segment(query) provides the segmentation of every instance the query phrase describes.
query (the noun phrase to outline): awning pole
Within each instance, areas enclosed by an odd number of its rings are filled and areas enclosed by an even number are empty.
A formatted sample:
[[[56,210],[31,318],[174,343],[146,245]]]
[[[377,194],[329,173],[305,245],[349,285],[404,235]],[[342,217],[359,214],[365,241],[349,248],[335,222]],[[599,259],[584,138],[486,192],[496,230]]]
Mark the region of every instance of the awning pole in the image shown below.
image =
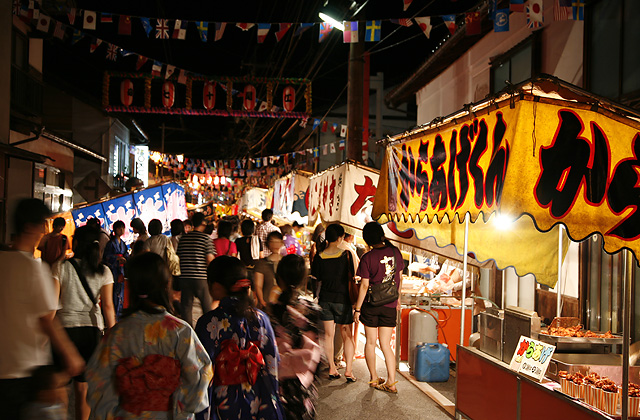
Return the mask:
[[[460,345],[464,347],[465,325],[465,313],[466,287],[466,283],[468,252],[468,243],[469,221],[469,213],[465,213],[465,223],[464,244],[463,267],[462,290],[461,315],[460,341]]]
[[[623,275],[623,335],[622,358],[622,399],[621,403],[622,413],[622,420],[627,420],[629,416],[628,397],[629,368],[631,315],[631,308],[632,300],[631,285],[633,276],[634,264],[634,257],[629,249],[625,249],[623,254],[624,258],[624,263],[625,269]]]
[[[558,278],[556,287],[557,297],[557,305],[556,316],[561,318],[562,300],[562,260],[563,240],[563,236],[562,234],[563,230],[563,226],[559,224],[558,235]]]

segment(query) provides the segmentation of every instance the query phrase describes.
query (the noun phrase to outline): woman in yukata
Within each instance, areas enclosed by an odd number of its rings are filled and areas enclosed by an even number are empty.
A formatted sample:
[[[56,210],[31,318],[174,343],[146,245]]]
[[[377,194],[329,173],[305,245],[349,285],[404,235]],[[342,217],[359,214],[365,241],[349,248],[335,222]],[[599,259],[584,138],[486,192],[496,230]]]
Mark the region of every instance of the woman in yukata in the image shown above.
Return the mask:
[[[125,224],[121,221],[117,221],[113,224],[112,233],[110,241],[106,244],[103,257],[103,262],[111,270],[114,279],[113,294],[113,301],[117,320],[119,320],[122,314],[124,302],[125,280],[124,271],[124,267],[128,257],[128,248],[122,237],[125,231]]]
[[[210,408],[208,413],[198,414],[199,419],[225,420],[229,419],[248,420],[258,419],[271,420],[284,420],[285,418],[279,398],[279,386],[277,376],[278,362],[279,358],[274,335],[270,321],[265,313],[254,308],[250,293],[250,282],[247,277],[247,269],[239,259],[222,255],[213,260],[207,270],[208,284],[212,299],[221,301],[217,308],[203,315],[198,321],[195,329],[214,365],[214,381],[210,390]]]
[[[208,406],[207,390],[213,375],[211,361],[195,333],[188,324],[170,314],[171,307],[169,297],[170,277],[167,265],[161,257],[154,253],[144,253],[131,259],[126,266],[131,293],[131,305],[122,318],[107,334],[97,348],[87,366],[88,398],[94,420],[117,419],[150,419],[155,420],[178,419],[191,420]]]

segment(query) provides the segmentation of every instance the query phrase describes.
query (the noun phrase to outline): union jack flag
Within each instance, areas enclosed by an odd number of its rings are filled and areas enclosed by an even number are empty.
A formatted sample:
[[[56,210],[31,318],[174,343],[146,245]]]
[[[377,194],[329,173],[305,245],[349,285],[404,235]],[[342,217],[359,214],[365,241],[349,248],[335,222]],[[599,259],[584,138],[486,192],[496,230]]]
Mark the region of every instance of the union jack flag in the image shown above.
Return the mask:
[[[108,46],[106,56],[107,59],[112,61],[116,61],[119,48],[119,47],[113,44],[109,43]]]
[[[168,39],[169,37],[169,31],[168,20],[166,19],[159,19],[157,20],[156,31],[156,39]]]

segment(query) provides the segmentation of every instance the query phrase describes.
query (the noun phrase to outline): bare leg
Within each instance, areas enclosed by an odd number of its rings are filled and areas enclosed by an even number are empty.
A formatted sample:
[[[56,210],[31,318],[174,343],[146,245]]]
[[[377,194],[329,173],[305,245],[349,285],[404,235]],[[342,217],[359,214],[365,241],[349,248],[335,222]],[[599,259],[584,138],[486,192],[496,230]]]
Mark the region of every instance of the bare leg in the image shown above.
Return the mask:
[[[324,347],[325,345],[325,352],[329,365],[329,374],[334,375],[338,374],[334,358],[334,342],[335,324],[333,320],[329,321],[323,321],[323,323],[325,334]]]
[[[385,362],[388,374],[387,384],[391,384],[396,381],[395,377],[396,369],[395,355],[391,347],[391,340],[393,329],[392,327],[379,327],[378,330],[380,346],[385,358]],[[395,385],[389,387],[395,391]]]
[[[340,331],[342,336],[344,348],[344,357],[346,365],[345,376],[353,377],[352,367],[355,351],[355,346],[353,340],[352,328],[352,324],[345,324],[340,326],[341,327]]]
[[[372,381],[376,381],[378,377],[376,370],[376,356],[375,352],[378,333],[378,328],[364,326],[365,330],[366,339],[365,350],[365,358],[366,362],[370,375]]]
[[[86,400],[88,388],[88,384],[85,382],[81,382],[73,381],[75,396],[75,420],[88,420],[90,415],[90,408]]]

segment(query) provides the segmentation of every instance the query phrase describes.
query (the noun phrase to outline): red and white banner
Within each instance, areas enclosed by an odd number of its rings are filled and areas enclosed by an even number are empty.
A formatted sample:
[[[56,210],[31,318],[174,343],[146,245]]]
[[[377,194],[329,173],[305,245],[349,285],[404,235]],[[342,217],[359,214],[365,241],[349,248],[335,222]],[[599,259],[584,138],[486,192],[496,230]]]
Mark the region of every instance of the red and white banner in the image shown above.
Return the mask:
[[[307,208],[307,197],[310,181],[308,177],[299,172],[293,172],[275,181],[273,193],[273,208],[274,214],[289,220],[304,224],[308,222],[307,217],[308,213]]]

